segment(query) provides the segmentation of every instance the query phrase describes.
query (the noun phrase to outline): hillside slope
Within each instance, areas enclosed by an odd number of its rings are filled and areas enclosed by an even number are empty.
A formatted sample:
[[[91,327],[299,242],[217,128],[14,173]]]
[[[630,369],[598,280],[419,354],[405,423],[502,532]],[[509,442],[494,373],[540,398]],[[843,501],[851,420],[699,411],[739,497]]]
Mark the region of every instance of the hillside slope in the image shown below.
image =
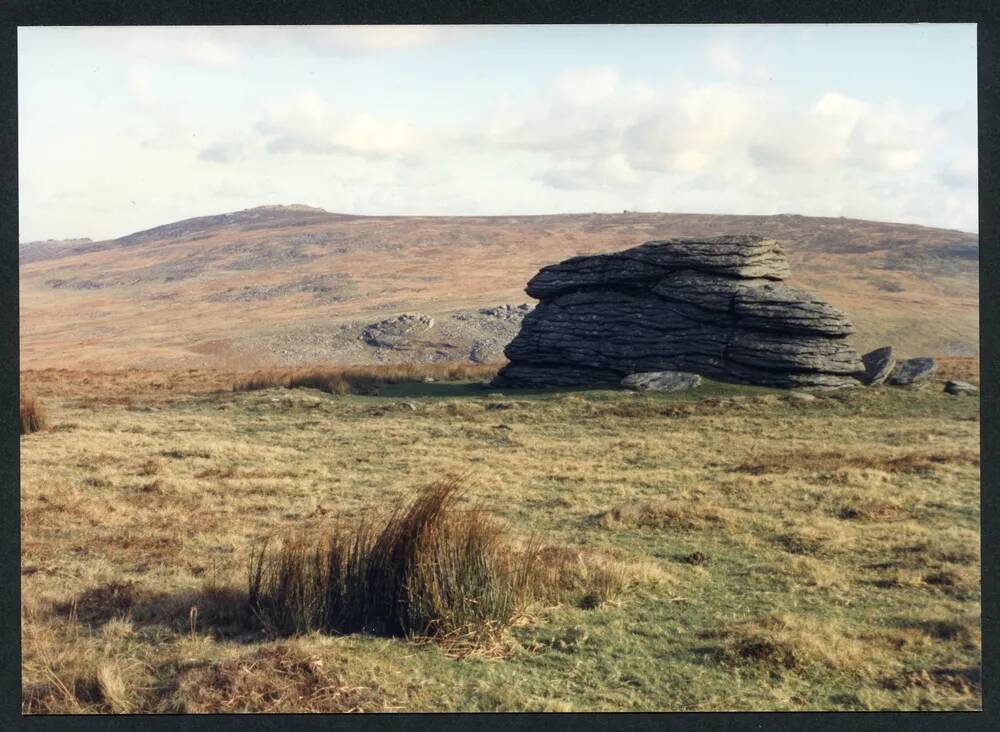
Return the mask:
[[[113,240],[35,249],[21,260],[21,368],[250,367],[326,362],[358,362],[467,358],[476,348],[481,359],[493,358],[517,329],[519,311],[479,309],[531,302],[522,288],[540,267],[574,255],[622,249],[651,239],[740,233],[761,234],[781,241],[794,271],[791,284],[810,290],[847,312],[858,328],[854,342],[860,350],[891,343],[905,355],[978,355],[978,235],[958,231],[838,218],[643,213],[481,217],[367,217],[335,214],[305,206],[271,206],[177,222]],[[365,337],[365,326],[407,312],[430,315],[392,342]]]

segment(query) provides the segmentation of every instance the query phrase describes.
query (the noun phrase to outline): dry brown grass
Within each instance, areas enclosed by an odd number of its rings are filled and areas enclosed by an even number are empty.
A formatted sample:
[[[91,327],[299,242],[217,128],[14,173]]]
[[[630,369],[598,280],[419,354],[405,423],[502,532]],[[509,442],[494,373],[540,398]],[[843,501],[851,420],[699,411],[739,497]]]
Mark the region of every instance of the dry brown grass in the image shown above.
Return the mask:
[[[717,527],[721,528],[731,522],[731,513],[716,504],[687,500],[658,499],[640,503],[626,503],[599,514],[594,518],[598,524],[606,528],[630,527],[635,528],[701,530]]]
[[[891,473],[925,473],[936,466],[946,464],[979,465],[979,452],[971,449],[948,453],[932,451],[913,452],[897,456],[888,456],[872,454],[848,454],[842,450],[798,450],[772,453],[758,456],[734,467],[735,471],[757,475],[803,471],[819,472],[854,468],[879,470]]]
[[[536,583],[535,598],[544,603],[562,603],[567,601],[583,609],[590,609],[618,601],[629,592],[645,587],[654,587],[670,583],[674,578],[658,564],[649,560],[639,560],[591,547],[569,546],[545,546],[540,550],[538,571],[544,578]]]
[[[333,394],[370,394],[376,392],[380,385],[423,381],[486,380],[492,378],[503,365],[499,363],[479,364],[468,362],[451,363],[411,363],[388,365],[329,367],[297,370],[266,370],[256,372],[249,377],[236,381],[232,387],[233,391],[249,391],[279,387],[290,388],[311,388]]]
[[[870,644],[848,634],[834,622],[819,622],[810,618],[786,612],[772,615],[753,621],[733,625],[720,633],[723,639],[722,656],[731,662],[764,666],[768,670],[780,674],[792,672],[801,673],[820,667],[862,677],[871,676],[876,668],[885,667],[885,660]]]
[[[179,674],[177,696],[181,703],[178,711],[188,713],[337,713],[386,711],[386,703],[381,689],[376,686],[365,686],[349,681],[345,669],[328,668],[321,657],[305,652],[299,645],[282,643],[250,652],[238,658],[186,669]]]
[[[936,359],[937,365],[936,378],[940,380],[958,380],[976,384],[980,384],[980,359],[973,357],[942,357]]]
[[[47,422],[44,410],[36,398],[22,393],[20,397],[20,435],[33,433],[43,429],[47,426]]]

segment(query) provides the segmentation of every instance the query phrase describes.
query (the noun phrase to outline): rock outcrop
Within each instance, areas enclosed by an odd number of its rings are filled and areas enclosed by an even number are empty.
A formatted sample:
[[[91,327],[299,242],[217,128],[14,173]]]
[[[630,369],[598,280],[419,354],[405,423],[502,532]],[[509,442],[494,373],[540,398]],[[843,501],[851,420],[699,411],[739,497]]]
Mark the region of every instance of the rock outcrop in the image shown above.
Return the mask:
[[[370,345],[381,348],[396,348],[403,344],[407,338],[430,328],[434,325],[434,319],[428,315],[417,313],[404,313],[369,325],[362,331],[361,336],[364,341]]]
[[[841,312],[810,294],[781,283],[791,274],[784,253],[776,241],[754,236],[726,236],[713,238],[654,241],[617,253],[575,257],[542,269],[527,285],[527,294],[541,301],[524,319],[519,333],[504,351],[511,362],[495,377],[496,386],[547,387],[618,384],[624,376],[637,372],[686,371],[721,380],[778,387],[831,388],[859,385],[866,367],[846,339],[854,327]]]

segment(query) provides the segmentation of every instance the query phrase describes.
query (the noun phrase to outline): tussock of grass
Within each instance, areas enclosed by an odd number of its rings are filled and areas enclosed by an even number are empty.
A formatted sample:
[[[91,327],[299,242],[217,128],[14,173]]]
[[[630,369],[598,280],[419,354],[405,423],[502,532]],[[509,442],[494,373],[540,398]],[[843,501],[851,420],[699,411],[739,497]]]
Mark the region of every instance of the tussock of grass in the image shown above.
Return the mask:
[[[812,521],[789,525],[772,536],[772,541],[785,551],[795,555],[819,556],[835,554],[852,549],[855,541],[855,535],[835,522],[813,519]]]
[[[724,658],[737,664],[761,666],[774,673],[804,673],[817,669],[831,669],[856,676],[868,676],[872,663],[881,660],[871,645],[845,634],[833,623],[787,613],[771,615],[757,620],[732,626],[720,634],[724,639],[721,651]]]
[[[618,600],[629,591],[644,586],[657,586],[670,580],[669,575],[656,564],[648,560],[643,561],[627,560],[596,549],[571,546],[546,546],[541,549],[539,572],[544,573],[544,580],[536,584],[540,593],[536,597],[539,601],[553,603],[568,601],[584,609],[591,609]]]
[[[276,713],[285,712],[308,713],[335,713],[383,711],[386,707],[380,688],[347,682],[343,672],[326,667],[322,658],[307,653],[295,644],[280,644],[263,648],[242,657],[185,670],[179,677],[177,695],[181,713]]]
[[[833,513],[837,518],[848,521],[871,522],[881,522],[897,520],[903,517],[904,510],[898,499],[891,496],[881,497],[872,495],[855,494],[842,497],[837,501]]]
[[[936,641],[952,641],[974,648],[980,648],[982,639],[980,615],[971,617],[912,619],[903,620],[899,623],[903,628],[914,629]]]
[[[663,529],[671,528],[687,530],[702,529],[714,526],[723,526],[730,520],[726,510],[714,505],[690,501],[662,499],[643,503],[626,503],[599,514],[594,519],[600,526],[610,529],[625,527]]]
[[[22,712],[26,714],[65,713],[126,713],[137,709],[136,698],[131,683],[135,681],[138,669],[124,667],[105,657],[96,646],[81,643],[80,626],[73,623],[57,628],[30,623],[30,618],[25,618],[26,627],[30,628],[26,636],[28,654],[24,659],[25,671],[33,681],[22,686]]]
[[[484,380],[492,378],[503,364],[479,364],[468,362],[453,363],[409,363],[394,365],[348,366],[309,369],[296,371],[260,371],[247,378],[235,382],[232,387],[233,392],[249,391],[280,387],[289,388],[311,388],[333,394],[373,394],[381,385],[422,381],[427,379],[452,381],[459,380]]]
[[[396,510],[384,521],[366,520],[352,527],[340,526],[320,537],[288,537],[275,552],[262,545],[254,554],[250,563],[249,600],[266,624],[278,633],[300,633],[316,630],[342,633],[363,632],[376,635],[492,638],[511,625],[532,596],[538,578],[538,547],[533,544],[517,552],[504,542],[501,529],[482,511],[460,511],[456,506],[462,488],[456,480],[444,480],[429,485],[409,504]]]
[[[132,690],[125,679],[125,673],[115,661],[105,661],[98,666],[96,673],[96,679],[100,694],[110,708],[111,712],[117,714],[127,714],[133,711],[135,704],[135,700]]]
[[[248,377],[235,382],[232,386],[232,391],[236,392],[262,390],[270,388],[286,387],[290,376],[289,372],[279,371],[259,371]]]
[[[955,668],[940,667],[907,671],[883,679],[882,684],[885,688],[897,692],[904,691],[917,692],[912,707],[922,710],[936,709],[942,705],[976,697],[982,695],[982,671],[980,666]]]
[[[142,476],[151,476],[160,473],[163,467],[162,462],[156,458],[150,458],[143,462],[139,467],[137,473]]]
[[[35,397],[28,395],[20,394],[20,435],[33,433],[43,429],[47,426],[47,422],[45,413],[41,405]]]
[[[843,590],[849,586],[850,578],[843,568],[830,562],[819,560],[809,556],[793,555],[783,564],[783,570],[797,581],[808,586],[822,589]]]

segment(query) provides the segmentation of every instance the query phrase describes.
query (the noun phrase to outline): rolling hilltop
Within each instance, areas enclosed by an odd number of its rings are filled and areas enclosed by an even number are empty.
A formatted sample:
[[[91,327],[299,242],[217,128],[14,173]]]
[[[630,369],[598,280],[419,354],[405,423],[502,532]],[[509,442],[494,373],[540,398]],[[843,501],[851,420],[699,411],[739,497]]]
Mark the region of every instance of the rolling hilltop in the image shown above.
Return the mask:
[[[643,213],[476,217],[373,217],[336,214],[305,206],[268,206],[182,221],[106,241],[38,242],[20,245],[21,368],[256,367],[332,362],[363,363],[376,361],[494,359],[517,329],[523,310],[495,306],[533,302],[522,292],[526,282],[540,267],[574,255],[619,250],[653,239],[735,233],[760,234],[782,242],[794,273],[789,284],[812,291],[846,312],[858,329],[852,341],[860,351],[890,343],[903,355],[978,355],[978,235],[958,231],[839,218]],[[406,312],[421,316],[390,325],[388,339],[367,327]]]

